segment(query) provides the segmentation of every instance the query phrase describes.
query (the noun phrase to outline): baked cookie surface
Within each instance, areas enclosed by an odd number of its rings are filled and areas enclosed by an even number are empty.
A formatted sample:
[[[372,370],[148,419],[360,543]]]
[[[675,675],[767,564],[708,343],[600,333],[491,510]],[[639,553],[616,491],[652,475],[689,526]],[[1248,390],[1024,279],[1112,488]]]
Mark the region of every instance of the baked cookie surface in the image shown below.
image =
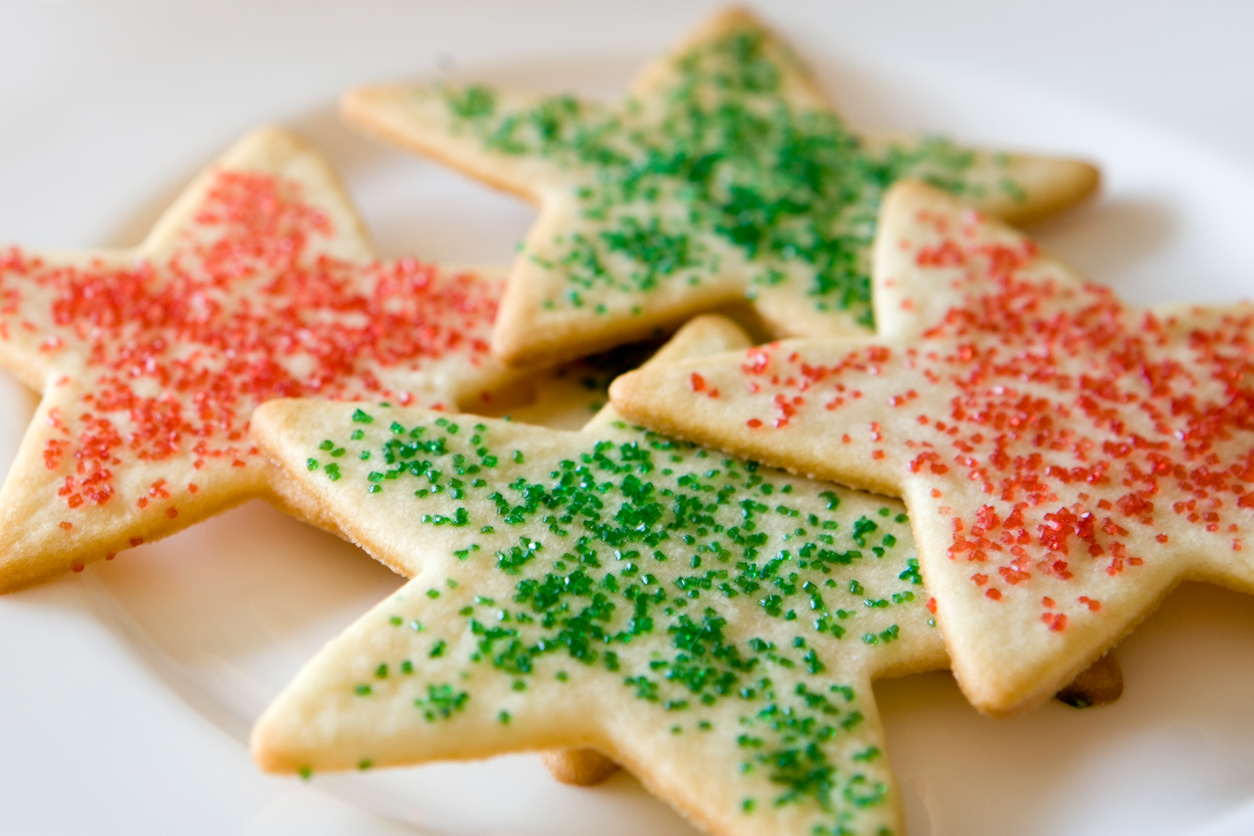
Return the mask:
[[[453,408],[459,400],[476,400],[514,375],[489,356],[488,343],[501,287],[499,275],[441,270],[411,259],[377,260],[345,194],[325,162],[288,133],[266,128],[243,139],[184,192],[137,249],[65,256],[33,253],[14,247],[0,253],[0,362],[43,396],[0,494],[0,591],[33,584],[183,528],[249,497],[262,496],[324,525],[316,509],[285,493],[284,483],[246,435],[254,406],[273,397],[375,398]]]
[[[703,310],[747,298],[776,337],[856,332],[871,326],[869,255],[880,197],[888,183],[909,175],[944,187],[983,209],[1022,221],[1050,213],[1087,195],[1098,183],[1093,166],[1075,161],[976,151],[936,138],[861,137],[846,129],[807,68],[780,40],[749,14],[735,9],[716,16],[666,55],[644,68],[624,103],[608,107],[567,96],[542,97],[475,86],[378,87],[349,92],[342,106],[347,119],[384,139],[439,159],[538,204],[541,212],[512,270],[493,347],[509,363],[564,359],[648,335]]]
[[[1254,576],[1247,545],[1254,501],[1254,310],[1251,306],[1131,308],[1037,249],[1031,239],[920,184],[900,184],[885,201],[876,253],[876,305],[880,336],[857,343],[836,340],[783,342],[713,359],[645,370],[619,378],[610,391],[623,413],[659,429],[800,471],[905,497],[922,563],[959,683],[978,709],[1005,714],[1034,705],[1052,694],[1137,624],[1180,579],[1201,579],[1252,592]]]

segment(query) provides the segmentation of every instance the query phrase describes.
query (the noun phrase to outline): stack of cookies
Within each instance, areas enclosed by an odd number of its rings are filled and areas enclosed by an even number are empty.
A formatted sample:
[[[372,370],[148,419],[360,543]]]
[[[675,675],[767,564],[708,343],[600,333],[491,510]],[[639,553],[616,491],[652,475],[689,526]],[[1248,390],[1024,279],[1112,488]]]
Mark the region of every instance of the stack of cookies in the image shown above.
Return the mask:
[[[750,14],[723,12],[644,70],[622,102],[611,105],[469,85],[361,88],[345,95],[343,116],[370,135],[437,159],[537,204],[540,215],[509,269],[459,270],[378,257],[334,174],[312,149],[275,128],[250,134],[193,183],[136,251],[47,256],[12,247],[0,255],[0,361],[44,396],[0,495],[0,590],[19,589],[112,557],[256,496],[355,543],[409,581],[321,651],[256,722],[252,750],[261,768],[300,775],[542,750],[551,773],[567,783],[596,784],[621,765],[698,826],[713,834],[900,834],[900,809],[870,683],[878,678],[950,667],[972,705],[991,716],[1029,711],[1057,693],[1079,706],[1117,697],[1118,668],[1104,655],[1183,578],[1253,590],[1254,306],[1129,308],[1012,229],[1081,201],[1097,187],[1098,172],[1083,162],[968,148],[937,138],[853,133],[830,106],[802,61]],[[650,361],[613,382],[610,403],[577,432],[490,416],[547,369],[630,342],[667,340]]]

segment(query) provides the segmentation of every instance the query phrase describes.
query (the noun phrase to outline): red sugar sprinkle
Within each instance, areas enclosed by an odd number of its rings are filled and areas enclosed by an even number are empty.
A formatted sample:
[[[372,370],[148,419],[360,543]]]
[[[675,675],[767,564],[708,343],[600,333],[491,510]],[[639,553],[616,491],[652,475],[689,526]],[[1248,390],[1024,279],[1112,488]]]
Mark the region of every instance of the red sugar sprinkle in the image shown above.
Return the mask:
[[[1066,615],[1059,613],[1042,613],[1041,617],[1041,621],[1045,623],[1051,631],[1059,632],[1065,629],[1067,625],[1067,619]]]

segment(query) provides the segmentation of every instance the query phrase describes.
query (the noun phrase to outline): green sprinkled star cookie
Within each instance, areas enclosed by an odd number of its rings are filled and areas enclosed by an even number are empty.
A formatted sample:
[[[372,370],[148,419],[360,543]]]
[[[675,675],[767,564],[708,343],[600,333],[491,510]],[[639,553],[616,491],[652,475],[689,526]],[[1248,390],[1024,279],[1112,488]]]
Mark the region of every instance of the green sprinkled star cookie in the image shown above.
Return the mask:
[[[649,433],[604,415],[579,433],[421,410],[283,401],[266,405],[254,415],[254,432],[267,452],[361,545],[388,564],[422,569],[412,581],[325,648],[266,712],[254,730],[254,754],[267,770],[305,772],[480,757],[511,751],[592,747],[631,769],[650,789],[710,832],[721,834],[876,834],[898,832],[898,806],[870,684],[877,677],[945,667],[946,659],[922,588],[907,518],[897,502],[822,485]]]
[[[807,473],[902,496],[909,507],[922,565],[958,680],[974,705],[993,714],[1021,710],[1046,698],[1134,627],[1181,580],[1197,578],[1254,593],[1254,307],[1247,303],[1204,308],[1179,305],[1140,310],[1122,303],[1106,288],[1088,283],[1020,233],[920,184],[901,183],[886,197],[875,255],[877,339],[792,341],[625,375],[612,385],[613,401],[626,415],[662,430]]]
[[[747,298],[776,336],[855,333],[872,325],[868,263],[878,204],[886,186],[900,177],[922,178],[980,208],[1019,221],[1048,214],[1086,196],[1097,185],[1097,171],[1082,162],[976,151],[936,138],[868,138],[850,132],[830,106],[809,70],[764,26],[744,11],[720,13],[666,56],[645,68],[624,102],[608,107],[567,96],[536,97],[475,86],[382,87],[352,91],[343,102],[348,120],[398,145],[430,155],[538,204],[541,213],[513,267],[492,347],[509,364],[565,359],[640,337],[721,304]]]

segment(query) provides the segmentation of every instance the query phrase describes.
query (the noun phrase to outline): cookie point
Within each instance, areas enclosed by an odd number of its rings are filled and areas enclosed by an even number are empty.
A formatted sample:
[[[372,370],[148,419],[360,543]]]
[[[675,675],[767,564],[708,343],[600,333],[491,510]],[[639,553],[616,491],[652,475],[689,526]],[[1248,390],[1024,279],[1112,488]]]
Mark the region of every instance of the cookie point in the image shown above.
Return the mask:
[[[554,779],[564,784],[575,786],[592,786],[602,783],[619,770],[618,764],[595,749],[566,749],[540,753],[542,762]]]
[[[1083,160],[1069,160],[1071,171],[1069,177],[1077,194],[1076,199],[1080,200],[1090,196],[1097,192],[1102,187],[1102,179],[1101,170],[1095,165]]]
[[[616,408],[623,409],[632,403],[640,385],[644,372],[638,370],[624,373],[613,380],[609,387],[608,393],[611,401]]]
[[[299,155],[316,153],[290,129],[277,125],[265,125],[252,130],[233,143],[220,162],[225,167],[233,167],[241,162],[262,159],[287,158]]]
[[[346,119],[355,124],[354,117],[359,111],[368,106],[371,100],[376,97],[377,87],[358,87],[349,89],[341,94],[338,101],[338,110]]]
[[[264,402],[254,409],[250,421],[251,426],[255,428],[260,425],[280,422],[288,414],[299,404],[300,399],[282,398]]]
[[[271,774],[281,774],[290,773],[296,770],[289,768],[284,759],[276,755],[267,742],[258,738],[257,730],[254,730],[250,744],[251,755],[256,766],[264,772]]]
[[[301,771],[303,765],[296,763],[294,759],[285,753],[281,737],[270,720],[269,710],[255,724],[250,735],[249,744],[250,753],[256,765],[265,772],[273,774],[289,774]]]
[[[724,28],[759,27],[763,25],[761,19],[753,10],[746,6],[732,5],[719,10],[708,20],[708,25],[712,28]]]
[[[10,541],[0,545],[0,594],[9,594],[42,584],[71,571],[80,572],[86,563],[80,557],[66,558],[55,563],[41,562],[40,558],[46,556],[37,551],[23,551],[21,545]]]

